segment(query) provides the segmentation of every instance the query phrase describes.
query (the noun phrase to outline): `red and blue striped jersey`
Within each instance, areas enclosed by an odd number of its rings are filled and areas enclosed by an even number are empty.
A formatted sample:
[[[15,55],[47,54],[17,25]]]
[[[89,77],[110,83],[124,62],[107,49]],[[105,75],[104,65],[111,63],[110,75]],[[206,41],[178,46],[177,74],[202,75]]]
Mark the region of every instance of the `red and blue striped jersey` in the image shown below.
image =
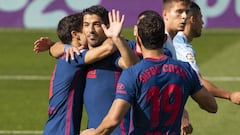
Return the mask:
[[[58,59],[54,69],[50,83],[49,100],[48,115],[48,119],[46,123],[44,128],[43,135],[74,135],[79,134],[82,114],[83,98],[83,92],[85,83],[86,73],[86,66],[84,62],[84,58],[87,51],[83,51],[81,56],[75,55],[76,60],[71,60],[68,62],[65,61],[65,55],[64,55]]]
[[[182,113],[186,102],[188,98],[188,96],[193,94],[202,88],[202,86],[197,75],[188,63],[178,61],[168,57],[164,55],[164,56],[158,59],[146,58],[141,61],[135,65],[123,71],[119,79],[116,94],[116,98],[120,98],[127,101],[133,106],[132,115],[133,125],[131,130],[129,131],[131,135],[150,134],[173,134],[180,135],[180,129]]]
[[[84,102],[88,116],[88,128],[97,128],[100,124],[101,122],[108,112],[115,98],[117,81],[118,81],[120,75],[122,70],[118,65],[118,60],[120,56],[120,52],[116,52],[111,55],[95,63],[90,65],[88,71],[86,79],[86,84],[84,94]],[[129,115],[126,115],[125,120],[123,120],[121,124],[113,131],[112,135],[123,135],[128,133],[129,123]]]

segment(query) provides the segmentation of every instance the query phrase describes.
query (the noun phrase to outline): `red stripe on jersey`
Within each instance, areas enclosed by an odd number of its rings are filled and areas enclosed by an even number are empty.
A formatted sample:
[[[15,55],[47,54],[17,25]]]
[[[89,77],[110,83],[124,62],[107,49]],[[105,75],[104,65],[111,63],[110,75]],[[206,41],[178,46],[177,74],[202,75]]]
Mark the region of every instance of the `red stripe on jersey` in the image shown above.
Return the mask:
[[[74,92],[74,88],[71,88],[69,93],[67,109],[66,122],[66,128],[65,135],[70,135],[71,129],[70,131],[71,127],[71,120],[72,110],[73,98]]]
[[[89,71],[88,69],[87,78],[96,78],[96,69],[90,69]]]
[[[80,70],[79,70],[74,77],[72,84],[70,88],[68,99],[67,109],[66,122],[66,128],[65,135],[70,135],[71,133],[71,124],[72,112],[74,95],[75,91],[75,87],[77,82],[76,81],[79,76],[80,76],[81,72]]]
[[[49,100],[52,96],[53,90],[53,82],[55,78],[56,66],[55,64],[54,70],[53,70],[50,82],[49,91]]]
[[[115,72],[115,85],[117,88],[117,85],[121,72]],[[116,89],[115,88],[115,90],[116,90]]]

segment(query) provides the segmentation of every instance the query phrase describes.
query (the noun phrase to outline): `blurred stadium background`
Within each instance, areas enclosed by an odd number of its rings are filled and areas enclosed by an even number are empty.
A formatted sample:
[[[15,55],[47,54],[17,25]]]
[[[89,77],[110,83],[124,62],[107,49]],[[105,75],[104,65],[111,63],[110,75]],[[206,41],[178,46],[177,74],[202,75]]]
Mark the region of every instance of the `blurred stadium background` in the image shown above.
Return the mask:
[[[136,20],[138,13],[146,9],[152,9],[161,12],[161,1],[151,0],[133,0],[126,2],[119,0],[114,1],[100,0],[85,1],[75,0],[20,0],[16,1],[12,0],[0,0],[0,42],[1,40],[0,50],[0,134],[5,135],[11,134],[12,135],[28,135],[41,134],[45,122],[47,118],[48,95],[48,91],[50,76],[56,60],[50,57],[47,52],[36,55],[33,51],[33,42],[41,36],[47,36],[54,40],[58,40],[56,34],[55,29],[58,21],[65,15],[80,11],[85,8],[92,5],[99,4],[103,5],[108,9],[115,8],[121,10],[126,16],[125,28],[122,34],[129,39],[133,39],[132,32],[132,26]],[[202,74],[215,84],[221,87],[234,91],[240,90],[240,72],[239,68],[240,64],[238,60],[240,56],[239,52],[240,48],[240,12],[238,8],[240,4],[239,0],[194,0],[201,6],[205,22],[205,27],[200,38],[194,40],[192,44],[196,50],[198,56],[197,58]],[[199,109],[199,107],[190,99],[186,105],[190,114],[190,118],[194,128],[193,135],[238,135],[240,132],[239,124],[240,118],[240,107],[222,99],[217,99],[219,110],[217,114],[210,114]],[[82,128],[86,128],[87,118],[86,113],[84,113]]]

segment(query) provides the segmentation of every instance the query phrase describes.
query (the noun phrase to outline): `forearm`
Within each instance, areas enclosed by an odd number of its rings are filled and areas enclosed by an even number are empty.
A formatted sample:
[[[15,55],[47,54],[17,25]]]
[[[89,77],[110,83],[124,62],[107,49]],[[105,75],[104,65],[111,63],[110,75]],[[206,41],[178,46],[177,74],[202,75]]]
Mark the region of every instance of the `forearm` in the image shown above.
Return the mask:
[[[128,111],[131,106],[127,101],[120,99],[115,99],[107,115],[103,120],[102,122],[96,130],[97,131],[97,135],[106,135],[111,133],[121,121]]]
[[[231,92],[224,89],[220,88],[216,86],[210,82],[206,80],[201,77],[201,79],[200,79],[205,88],[215,97],[226,99],[230,99],[231,93]]]
[[[61,56],[64,52],[64,46],[66,45],[60,42],[56,42],[53,46],[50,47],[50,51],[49,49],[51,55],[55,58],[57,58]]]
[[[119,123],[111,119],[107,116],[107,117],[104,118],[104,119],[98,128],[96,128],[95,133],[97,135],[108,135],[113,132],[113,131],[116,127],[118,124]]]
[[[126,68],[135,64],[141,60],[139,58],[128,45],[127,41],[122,37],[113,37],[112,39],[113,41],[120,53],[121,54],[120,65],[122,68]]]
[[[88,51],[85,57],[85,60],[84,60],[86,64],[90,64],[100,60],[112,54],[116,49],[116,48],[113,44],[113,42],[109,39],[108,39],[103,43],[104,44],[98,47],[94,48],[93,48],[89,50]]]

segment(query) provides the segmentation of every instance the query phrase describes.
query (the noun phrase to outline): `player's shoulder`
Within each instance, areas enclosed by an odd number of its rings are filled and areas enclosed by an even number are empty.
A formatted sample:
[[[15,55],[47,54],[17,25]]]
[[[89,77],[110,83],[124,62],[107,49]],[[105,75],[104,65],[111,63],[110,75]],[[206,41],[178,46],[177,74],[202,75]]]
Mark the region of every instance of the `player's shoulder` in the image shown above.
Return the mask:
[[[183,32],[178,32],[174,38],[173,39],[173,45],[176,47],[180,47],[178,48],[183,47],[188,47],[190,44],[187,39]]]
[[[133,73],[141,72],[141,71],[144,66],[142,66],[147,64],[143,61],[145,61],[143,58],[142,60],[135,64],[123,70],[126,72],[130,73],[130,76],[132,72]]]
[[[190,62],[187,62],[183,61],[170,58],[169,57],[170,63],[171,63],[175,65],[177,65],[181,67],[188,68],[190,68],[192,66],[188,63]]]
[[[177,53],[184,54],[191,52],[193,53],[194,51],[193,47],[188,43],[189,42],[185,40],[187,39],[181,38],[176,37],[176,39],[174,39],[173,44]]]

